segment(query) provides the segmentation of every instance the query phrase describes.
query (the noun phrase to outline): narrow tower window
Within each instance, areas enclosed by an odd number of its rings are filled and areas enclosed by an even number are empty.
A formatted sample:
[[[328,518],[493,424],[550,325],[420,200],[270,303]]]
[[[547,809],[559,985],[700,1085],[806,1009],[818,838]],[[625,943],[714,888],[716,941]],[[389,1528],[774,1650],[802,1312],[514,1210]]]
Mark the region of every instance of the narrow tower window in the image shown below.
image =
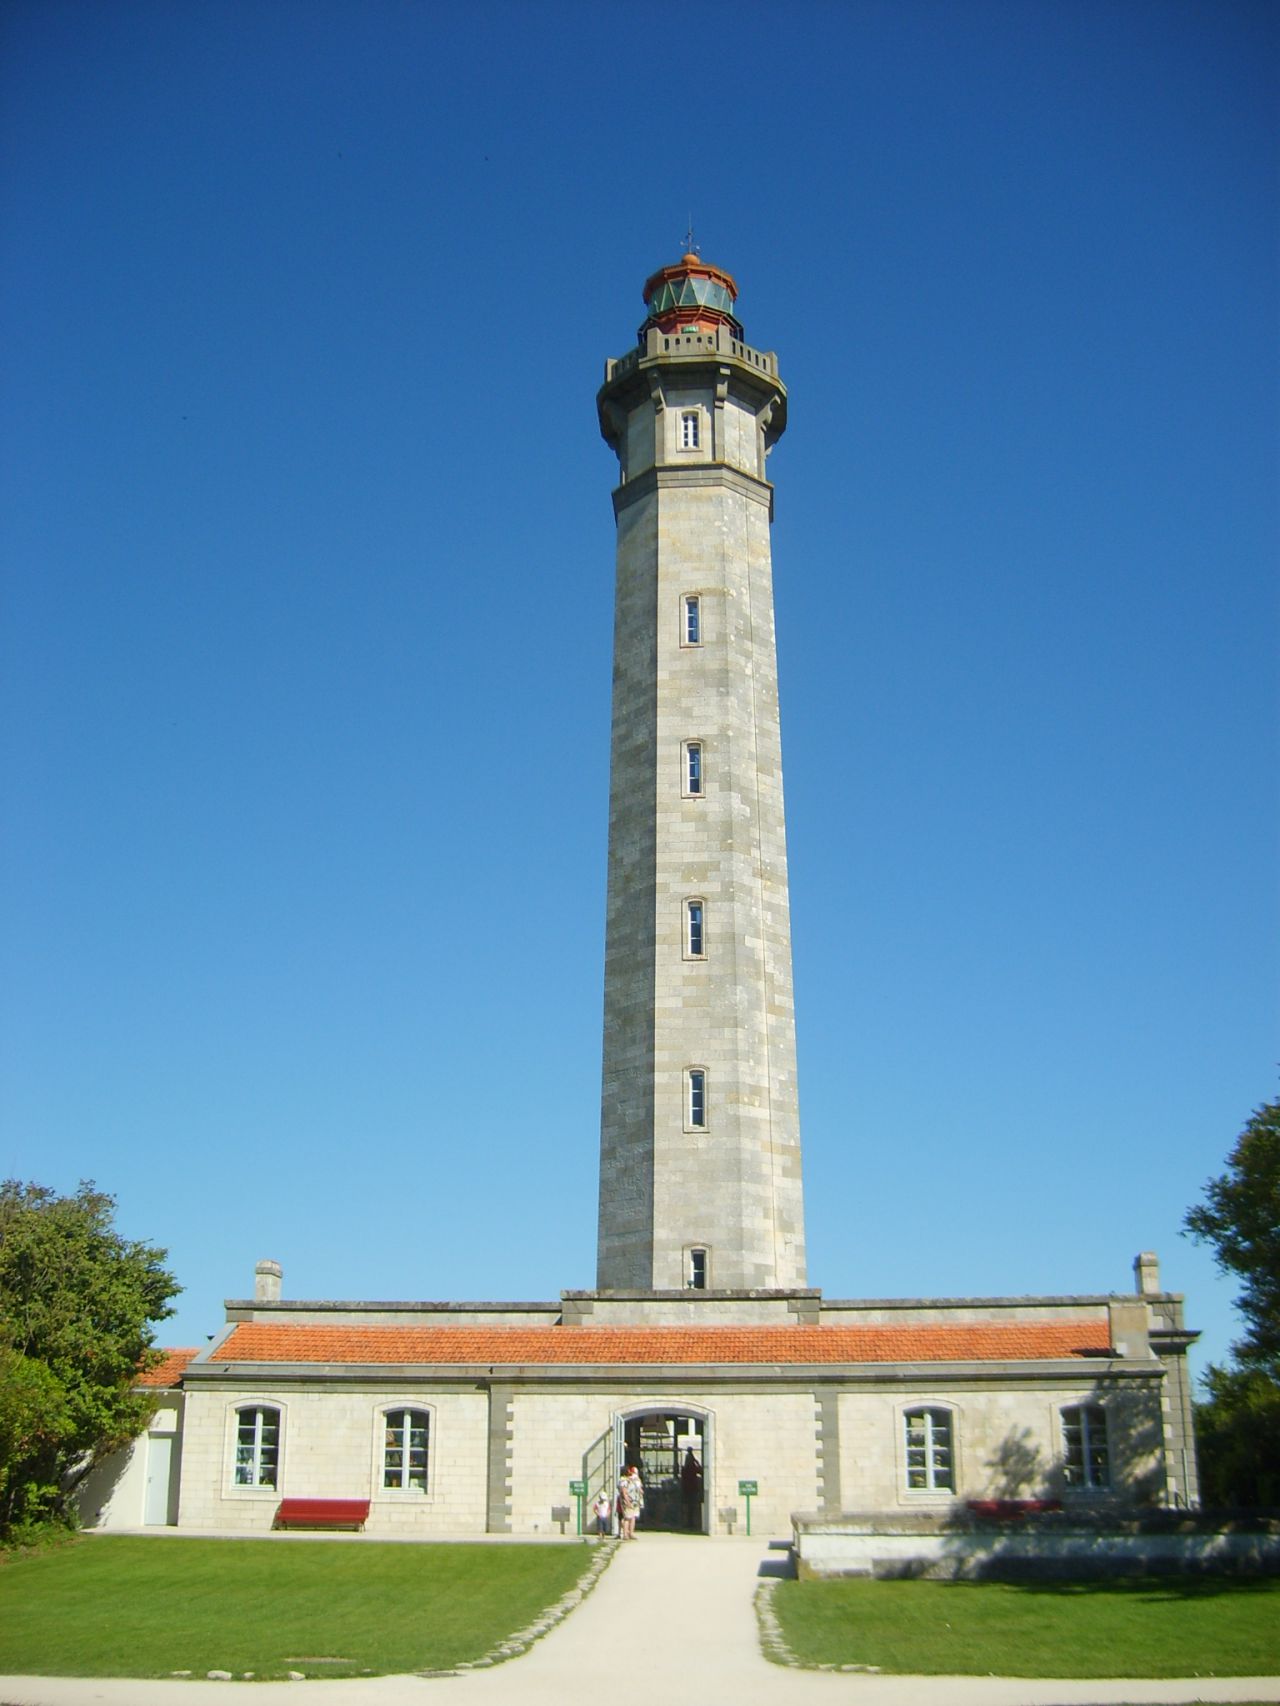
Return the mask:
[[[699,899],[691,899],[685,902],[685,955],[690,958],[703,958],[705,954],[704,939],[704,903]]]
[[[687,741],[684,747],[684,792],[686,796],[693,797],[701,796],[703,792],[703,749],[701,741]]]
[[[700,596],[695,594],[684,595],[683,604],[683,644],[690,646],[702,645],[700,609]]]
[[[697,1131],[706,1130],[707,1123],[706,1072],[700,1068],[690,1068],[686,1076],[687,1104],[686,1108],[687,1126],[689,1130]]]
[[[685,450],[694,450],[699,448],[700,434],[699,414],[696,410],[682,411],[680,419],[680,449]]]
[[[687,1289],[707,1289],[707,1252],[705,1248],[694,1248],[689,1251]]]

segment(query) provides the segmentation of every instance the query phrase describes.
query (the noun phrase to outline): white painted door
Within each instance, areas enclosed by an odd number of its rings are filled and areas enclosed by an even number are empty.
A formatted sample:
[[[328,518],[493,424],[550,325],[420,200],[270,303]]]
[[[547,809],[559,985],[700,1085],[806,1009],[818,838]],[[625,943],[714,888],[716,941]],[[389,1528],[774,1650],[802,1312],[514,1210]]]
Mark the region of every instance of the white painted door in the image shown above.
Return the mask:
[[[172,1462],[173,1435],[155,1433],[147,1438],[147,1468],[144,1521],[148,1525],[167,1525],[169,1521],[169,1492]]]

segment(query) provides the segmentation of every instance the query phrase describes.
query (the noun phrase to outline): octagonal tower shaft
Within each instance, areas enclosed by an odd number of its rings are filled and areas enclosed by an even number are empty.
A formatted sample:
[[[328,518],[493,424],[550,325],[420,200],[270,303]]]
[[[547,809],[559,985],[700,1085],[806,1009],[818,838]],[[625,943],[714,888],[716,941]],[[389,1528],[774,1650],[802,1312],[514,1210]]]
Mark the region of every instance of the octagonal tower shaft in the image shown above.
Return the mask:
[[[773,356],[750,349],[729,313],[668,331],[655,313],[641,330],[640,347],[608,365],[598,400],[602,432],[619,457],[620,482],[614,493],[617,545],[598,1263],[600,1289],[789,1288],[806,1284],[788,890],[770,548],[772,497],[764,459],[785,426],[786,397]]]

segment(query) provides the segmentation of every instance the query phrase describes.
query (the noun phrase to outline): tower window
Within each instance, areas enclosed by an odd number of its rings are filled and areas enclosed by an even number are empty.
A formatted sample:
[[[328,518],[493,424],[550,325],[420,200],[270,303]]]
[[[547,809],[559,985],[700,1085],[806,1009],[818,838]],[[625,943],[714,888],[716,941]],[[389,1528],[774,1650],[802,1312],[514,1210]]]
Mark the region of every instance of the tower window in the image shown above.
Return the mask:
[[[700,424],[698,410],[685,410],[680,415],[680,449],[685,450],[695,450],[699,448],[700,438]]]
[[[684,747],[684,794],[690,797],[700,797],[703,793],[704,772],[703,767],[703,747],[701,741],[687,741]]]
[[[949,1412],[939,1409],[919,1409],[906,1412],[904,1418],[907,1489],[915,1491],[954,1491],[953,1453],[951,1419]]]
[[[386,1411],[384,1418],[383,1485],[386,1489],[427,1491],[429,1416],[425,1411],[405,1408]]]
[[[683,609],[682,643],[687,646],[698,646],[702,644],[700,605],[699,594],[684,595]]]
[[[706,1071],[700,1068],[690,1068],[686,1075],[686,1110],[687,1128],[695,1132],[707,1129],[707,1100]]]
[[[1105,1412],[1102,1405],[1067,1406],[1062,1413],[1065,1478],[1068,1486],[1096,1490],[1104,1489],[1110,1486],[1109,1455]]]
[[[685,956],[691,958],[701,958],[705,957],[704,932],[704,902],[699,899],[691,899],[685,902]]]
[[[686,1284],[688,1289],[707,1289],[708,1254],[705,1248],[692,1248],[688,1254],[688,1275]]]

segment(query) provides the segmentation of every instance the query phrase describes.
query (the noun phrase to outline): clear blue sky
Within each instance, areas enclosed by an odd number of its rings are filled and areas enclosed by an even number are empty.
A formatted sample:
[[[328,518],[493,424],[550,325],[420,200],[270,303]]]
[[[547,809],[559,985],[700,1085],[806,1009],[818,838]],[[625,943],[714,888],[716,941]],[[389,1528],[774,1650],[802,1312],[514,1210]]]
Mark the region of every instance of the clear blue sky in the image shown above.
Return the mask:
[[[593,1284],[615,471],[593,413],[604,361],[634,339],[645,275],[678,255],[691,213],[704,255],[736,273],[748,338],[779,353],[792,425],[771,461],[811,1277],[830,1297],[1125,1290],[1134,1252],[1154,1247],[1215,1357],[1233,1335],[1232,1288],[1178,1226],[1253,1107],[1277,1094],[1277,9],[1273,4],[887,0],[845,5],[481,5],[9,2],[0,12],[0,303],[7,334],[2,429],[4,916],[0,1172],[68,1188],[87,1175],[118,1195],[124,1230],[166,1244],[186,1292],[163,1341],[200,1344],[269,1254],[295,1297],[542,1298]]]

